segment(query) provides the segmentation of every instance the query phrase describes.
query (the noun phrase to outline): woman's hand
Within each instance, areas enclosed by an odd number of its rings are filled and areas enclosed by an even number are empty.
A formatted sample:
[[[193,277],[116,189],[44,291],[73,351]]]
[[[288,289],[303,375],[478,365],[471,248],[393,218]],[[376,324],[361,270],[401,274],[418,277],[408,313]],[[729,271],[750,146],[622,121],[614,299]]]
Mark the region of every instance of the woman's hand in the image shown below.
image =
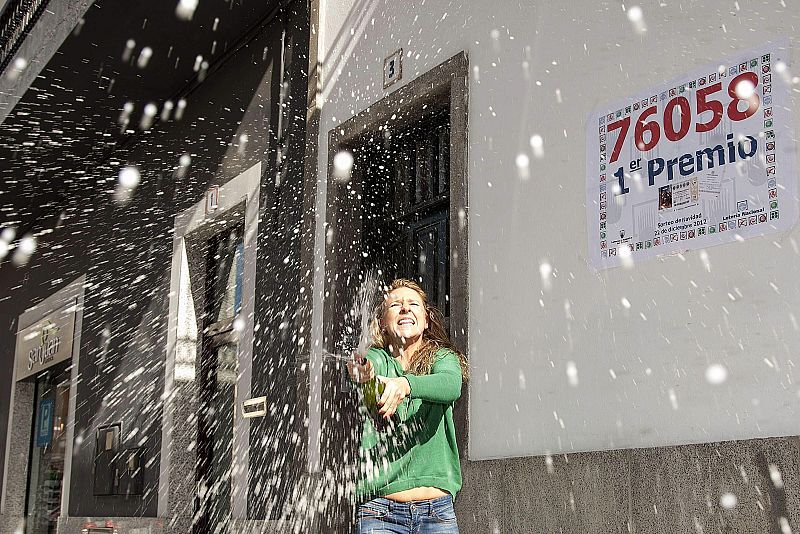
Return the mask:
[[[382,377],[377,377],[385,386],[384,391],[378,403],[381,408],[378,413],[387,420],[395,413],[400,403],[410,394],[411,390],[410,385],[407,379],[403,377],[395,378]]]
[[[372,379],[375,375],[373,366],[370,360],[362,356],[354,355],[353,360],[347,362],[347,366],[349,375],[352,380],[357,383],[360,384],[364,383]]]

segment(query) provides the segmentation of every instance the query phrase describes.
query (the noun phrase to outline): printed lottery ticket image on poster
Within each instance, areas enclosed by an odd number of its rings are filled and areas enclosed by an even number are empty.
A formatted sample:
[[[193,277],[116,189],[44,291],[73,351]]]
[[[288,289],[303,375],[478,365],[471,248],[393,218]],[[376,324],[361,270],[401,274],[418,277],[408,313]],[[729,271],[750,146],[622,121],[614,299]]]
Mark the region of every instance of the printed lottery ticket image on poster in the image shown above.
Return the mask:
[[[667,254],[699,249],[786,231],[795,225],[798,217],[796,159],[787,41],[770,43],[685,74],[680,78],[600,108],[589,117],[587,125],[587,221],[590,263],[598,270],[621,265],[620,247],[626,247],[623,256],[636,262]]]

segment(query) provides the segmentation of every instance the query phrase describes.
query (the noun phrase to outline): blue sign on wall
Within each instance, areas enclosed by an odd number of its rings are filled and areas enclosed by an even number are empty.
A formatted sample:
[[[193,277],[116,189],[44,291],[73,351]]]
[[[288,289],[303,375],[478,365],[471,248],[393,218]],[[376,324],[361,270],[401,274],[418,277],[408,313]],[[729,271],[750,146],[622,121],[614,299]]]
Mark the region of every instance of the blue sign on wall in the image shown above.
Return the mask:
[[[49,445],[52,439],[53,429],[54,403],[54,399],[45,399],[40,401],[39,408],[39,415],[37,423],[36,438],[36,442],[35,443],[37,447],[43,447]]]

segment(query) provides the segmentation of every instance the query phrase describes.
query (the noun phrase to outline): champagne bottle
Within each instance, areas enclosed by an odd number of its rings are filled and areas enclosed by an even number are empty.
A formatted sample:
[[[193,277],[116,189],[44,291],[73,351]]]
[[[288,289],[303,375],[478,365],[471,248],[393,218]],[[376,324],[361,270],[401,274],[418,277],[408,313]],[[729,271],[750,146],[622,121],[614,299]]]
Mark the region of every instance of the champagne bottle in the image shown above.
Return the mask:
[[[381,431],[385,428],[386,423],[379,411],[378,402],[383,394],[385,387],[385,383],[381,381],[375,375],[369,380],[360,384],[361,396],[367,412],[371,419],[376,430]],[[356,358],[360,365],[364,365],[367,361],[365,357],[361,356],[357,356]]]
[[[378,412],[379,410],[378,402],[383,394],[386,384],[374,377],[361,385],[364,404],[369,414],[374,420],[383,418]]]

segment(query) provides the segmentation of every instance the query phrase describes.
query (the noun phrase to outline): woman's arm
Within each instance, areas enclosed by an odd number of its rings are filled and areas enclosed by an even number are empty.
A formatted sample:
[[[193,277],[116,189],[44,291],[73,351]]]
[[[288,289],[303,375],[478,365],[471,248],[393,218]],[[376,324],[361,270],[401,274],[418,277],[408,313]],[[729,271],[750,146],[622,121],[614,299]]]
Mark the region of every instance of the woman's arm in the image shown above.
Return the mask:
[[[440,403],[452,403],[460,397],[462,380],[461,369],[458,357],[452,352],[448,352],[442,357],[438,357],[434,363],[430,374],[420,376],[409,374],[402,375],[408,382],[411,389],[409,397]]]
[[[353,359],[347,362],[347,367],[349,376],[352,381],[359,384],[369,381],[376,376],[377,371],[380,367],[377,356],[372,351],[367,351],[365,355],[354,354]]]
[[[374,367],[371,361],[367,359],[360,360],[355,358],[347,362],[347,368],[350,380],[358,384],[361,384],[370,380],[375,376]]]

